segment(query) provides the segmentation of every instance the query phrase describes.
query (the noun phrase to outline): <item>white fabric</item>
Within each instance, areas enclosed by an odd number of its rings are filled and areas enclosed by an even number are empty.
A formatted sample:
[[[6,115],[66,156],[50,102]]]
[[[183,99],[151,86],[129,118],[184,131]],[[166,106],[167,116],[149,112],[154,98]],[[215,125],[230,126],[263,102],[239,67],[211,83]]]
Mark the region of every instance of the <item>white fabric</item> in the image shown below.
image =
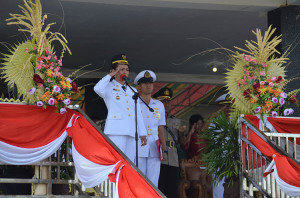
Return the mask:
[[[154,111],[155,112],[151,112],[145,104],[140,100],[139,101],[142,113],[144,124],[146,128],[147,132],[147,144],[143,146],[141,146],[141,142],[139,140],[139,157],[159,157],[159,154],[156,142],[159,139],[158,134],[158,127],[166,125],[165,116],[165,111],[163,103],[159,101],[154,99],[150,99],[149,105]]]
[[[109,166],[101,165],[97,164],[87,159],[77,152],[76,148],[75,147],[73,143],[72,145],[72,154],[75,166],[76,172],[77,175],[79,179],[86,188],[90,188],[98,185],[107,179],[109,174],[113,171],[116,165],[107,165]]]
[[[272,161],[269,165],[265,171],[265,173],[271,172],[272,169],[274,169],[275,178],[278,185],[282,191],[286,194],[290,196],[299,197],[300,195],[300,188],[298,187],[293,186],[287,183],[280,178],[278,174],[275,162],[273,157],[273,159]]]
[[[218,184],[214,184],[213,187],[213,198],[223,198],[224,194],[224,187],[223,185],[225,181],[225,178],[223,178]]]
[[[63,132],[61,136],[56,139],[48,144],[44,146],[35,148],[24,148],[13,146],[4,142],[0,141],[0,161],[9,164],[18,165],[22,165],[34,163],[41,161],[46,158],[50,156],[58,150],[68,135],[66,131],[64,132]]]
[[[160,161],[158,157],[139,157],[139,164],[138,168],[142,171],[155,186],[158,187],[158,183],[160,172],[160,165],[161,165]]]
[[[64,131],[61,136],[56,139],[48,144],[41,147],[33,148],[23,148],[11,145],[4,142],[0,141],[0,161],[8,164],[21,165],[29,164],[38,162],[50,156],[58,150],[66,138],[68,136],[67,131]],[[73,114],[73,115],[69,121],[67,127],[65,128],[68,128],[72,126],[72,121],[75,114]]]
[[[156,76],[154,72],[150,70],[143,70],[145,71],[141,71],[140,74],[139,72],[134,81],[135,86],[136,85],[138,85],[138,81],[142,78],[145,77],[145,73],[147,72],[151,75],[149,76],[152,77],[154,83],[156,80]]]

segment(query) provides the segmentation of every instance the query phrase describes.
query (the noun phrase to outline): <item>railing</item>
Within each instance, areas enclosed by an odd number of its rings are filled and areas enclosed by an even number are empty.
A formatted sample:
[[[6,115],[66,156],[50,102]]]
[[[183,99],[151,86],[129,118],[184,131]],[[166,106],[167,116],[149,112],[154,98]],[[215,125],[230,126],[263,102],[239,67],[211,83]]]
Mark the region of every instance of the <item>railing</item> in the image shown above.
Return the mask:
[[[248,140],[249,134],[250,129],[279,153],[290,157],[294,157],[294,159],[298,159],[297,154],[296,138],[300,138],[300,136],[295,134],[269,133],[263,133],[259,130],[246,119],[242,116],[240,119],[241,162],[242,162],[240,171],[241,187],[241,197],[256,197],[279,198],[291,198],[287,195],[277,186],[275,179],[274,174],[270,174],[266,177],[262,177],[264,172],[270,163],[271,161],[262,153]],[[242,130],[241,126],[242,122],[246,127],[244,137],[242,134]],[[289,138],[293,138],[294,142],[292,144],[289,140]],[[294,149],[292,150],[290,146],[291,144]],[[269,140],[268,135],[270,138]]]

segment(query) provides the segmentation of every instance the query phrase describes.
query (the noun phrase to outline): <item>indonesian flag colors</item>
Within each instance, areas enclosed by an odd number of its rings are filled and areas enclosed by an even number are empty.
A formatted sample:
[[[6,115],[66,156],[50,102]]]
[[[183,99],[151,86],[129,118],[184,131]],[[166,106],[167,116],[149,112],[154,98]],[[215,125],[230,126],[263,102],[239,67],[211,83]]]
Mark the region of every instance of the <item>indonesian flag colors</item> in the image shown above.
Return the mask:
[[[249,141],[261,151],[264,155],[273,160],[272,161],[265,171],[264,176],[265,177],[274,171],[276,181],[282,191],[291,196],[295,196],[296,197],[300,196],[300,166],[288,157],[281,155],[274,150],[271,146],[264,141],[250,129],[248,129],[248,137]],[[278,118],[268,118],[268,121],[273,124],[278,132],[291,133],[299,133],[300,125],[300,119]],[[259,119],[255,116],[246,115],[245,117],[251,122],[258,128],[259,126]],[[245,126],[242,126],[242,133],[245,137]]]
[[[23,165],[38,162],[52,155],[61,145],[68,136],[72,139],[72,153],[78,177],[85,187],[93,187],[101,183],[108,178],[117,184],[116,197],[143,197],[148,198],[157,197],[161,197],[149,183],[128,163],[91,124],[78,112],[68,109],[68,113],[62,114],[56,113],[56,107],[49,107],[45,110],[37,106],[8,104],[0,104],[0,161],[8,164],[19,165]]]

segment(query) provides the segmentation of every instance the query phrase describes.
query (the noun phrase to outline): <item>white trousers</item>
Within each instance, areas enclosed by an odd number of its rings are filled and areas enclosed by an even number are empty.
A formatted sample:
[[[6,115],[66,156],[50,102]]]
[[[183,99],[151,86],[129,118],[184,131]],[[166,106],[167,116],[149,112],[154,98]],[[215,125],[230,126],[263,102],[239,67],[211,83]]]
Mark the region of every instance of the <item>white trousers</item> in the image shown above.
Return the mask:
[[[148,178],[156,187],[158,187],[158,183],[160,172],[160,168],[161,162],[159,159],[159,157],[139,157],[138,160],[138,167]]]
[[[135,162],[136,150],[136,145],[135,138],[130,136],[124,135],[108,135],[108,136],[113,143],[130,159],[133,163]]]
[[[213,186],[213,198],[223,198],[224,192],[224,187],[223,185],[225,181],[224,177],[220,182],[214,185]]]

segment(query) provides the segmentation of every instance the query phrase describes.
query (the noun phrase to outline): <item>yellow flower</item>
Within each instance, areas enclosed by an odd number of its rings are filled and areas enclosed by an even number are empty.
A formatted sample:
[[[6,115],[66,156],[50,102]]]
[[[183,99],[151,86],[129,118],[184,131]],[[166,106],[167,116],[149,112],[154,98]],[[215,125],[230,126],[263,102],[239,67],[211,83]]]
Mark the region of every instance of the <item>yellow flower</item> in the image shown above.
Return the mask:
[[[271,109],[273,105],[272,101],[271,100],[267,100],[265,106],[268,108],[266,109]]]
[[[51,69],[47,69],[46,73],[48,77],[54,77],[55,74],[54,73]]]
[[[261,95],[264,95],[266,93],[267,89],[268,88],[259,88],[258,91]]]
[[[72,87],[71,83],[68,81],[66,83],[66,87],[67,89],[71,89]]]

